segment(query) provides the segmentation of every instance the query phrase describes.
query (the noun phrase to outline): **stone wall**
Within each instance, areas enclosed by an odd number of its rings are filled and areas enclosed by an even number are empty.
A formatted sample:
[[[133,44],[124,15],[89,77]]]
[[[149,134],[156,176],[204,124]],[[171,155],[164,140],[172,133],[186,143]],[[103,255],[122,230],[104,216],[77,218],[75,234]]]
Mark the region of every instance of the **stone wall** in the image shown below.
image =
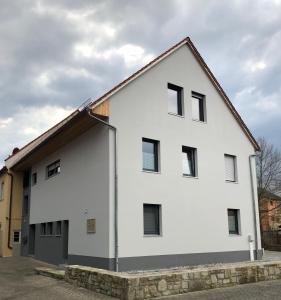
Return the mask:
[[[71,266],[67,267],[65,277],[66,281],[73,283],[78,286],[92,290],[96,292],[126,300],[143,299],[187,293],[188,292],[223,287],[227,287],[239,284],[268,280],[281,279],[281,261],[275,262],[263,262],[241,263],[218,265],[206,267],[185,268],[170,270],[163,270],[152,272],[124,273],[120,273],[87,267],[77,266]]]

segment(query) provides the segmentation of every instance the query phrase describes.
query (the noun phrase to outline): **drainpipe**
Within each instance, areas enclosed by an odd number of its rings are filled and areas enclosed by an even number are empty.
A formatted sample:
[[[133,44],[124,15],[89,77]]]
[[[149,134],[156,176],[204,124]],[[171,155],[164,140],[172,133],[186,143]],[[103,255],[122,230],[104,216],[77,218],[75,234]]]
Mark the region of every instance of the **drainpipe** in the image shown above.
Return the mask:
[[[250,155],[249,158],[250,171],[251,183],[252,198],[253,206],[254,219],[255,235],[255,244],[256,260],[258,260],[258,237],[257,220],[257,215],[256,204],[255,189],[254,180],[256,180],[253,176],[252,158],[255,158],[256,156],[256,154],[252,155]]]
[[[9,249],[13,249],[13,247],[11,245],[11,230],[12,214],[12,207],[13,191],[13,178],[14,180],[13,174],[12,174],[9,172],[6,173],[10,176],[11,179],[10,190],[9,213],[9,218],[8,235],[8,239],[7,244]]]
[[[88,113],[89,116],[110,129],[113,130],[114,134],[114,236],[115,246],[114,244],[115,256],[115,271],[118,272],[119,266],[119,257],[118,230],[118,182],[117,161],[117,128],[92,114],[91,110],[87,105],[86,109]]]

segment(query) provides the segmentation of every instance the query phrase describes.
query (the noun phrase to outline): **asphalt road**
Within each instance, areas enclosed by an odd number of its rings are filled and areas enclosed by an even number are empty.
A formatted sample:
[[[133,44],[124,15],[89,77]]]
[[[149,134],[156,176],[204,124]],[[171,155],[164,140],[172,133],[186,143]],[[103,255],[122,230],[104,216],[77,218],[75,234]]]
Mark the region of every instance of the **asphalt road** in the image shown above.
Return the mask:
[[[75,287],[65,282],[42,276],[35,274],[34,268],[41,266],[51,266],[23,256],[18,258],[0,258],[0,299],[10,300],[14,299],[21,300],[69,300],[80,299],[113,300],[114,298],[107,297],[82,288]],[[272,300],[281,299],[281,280],[278,280],[241,285],[234,287],[189,293],[184,295],[164,298],[166,299],[207,300],[222,300],[226,299],[249,300],[262,300],[267,299]]]

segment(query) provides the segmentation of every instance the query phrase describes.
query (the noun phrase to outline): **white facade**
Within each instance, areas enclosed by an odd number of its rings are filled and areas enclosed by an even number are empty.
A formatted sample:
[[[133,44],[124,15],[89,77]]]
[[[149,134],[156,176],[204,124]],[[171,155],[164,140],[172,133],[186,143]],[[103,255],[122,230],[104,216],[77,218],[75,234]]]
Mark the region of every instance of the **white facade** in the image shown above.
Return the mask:
[[[249,253],[249,236],[255,238],[255,227],[251,183],[249,156],[255,153],[254,147],[212,83],[188,47],[184,45],[109,98],[110,106],[109,123],[115,126],[118,131],[117,155],[118,159],[118,214],[119,254],[121,270],[122,261],[127,264],[123,269],[130,269],[130,259],[166,256],[189,255],[217,255],[236,252]],[[114,220],[114,180],[113,133],[103,125],[98,125],[89,130],[81,136],[32,166],[32,173],[37,171],[38,183],[31,187],[30,224],[35,224],[69,219],[68,254],[83,257],[88,257],[111,259],[115,257]],[[159,153],[160,171],[155,173],[143,171],[142,152],[142,138],[159,140]],[[143,207],[144,203],[161,205],[161,234],[157,236],[144,236]],[[168,114],[168,83],[174,84],[183,88],[183,116]],[[182,175],[182,146],[197,148],[197,177],[187,177]],[[192,91],[205,95],[205,122],[192,121]],[[225,182],[225,154],[236,156],[237,182]],[[238,209],[240,213],[240,235],[229,235],[227,209]],[[61,163],[61,173],[46,180],[46,166],[59,159]],[[92,218],[96,219],[96,234],[87,234],[86,221]]]

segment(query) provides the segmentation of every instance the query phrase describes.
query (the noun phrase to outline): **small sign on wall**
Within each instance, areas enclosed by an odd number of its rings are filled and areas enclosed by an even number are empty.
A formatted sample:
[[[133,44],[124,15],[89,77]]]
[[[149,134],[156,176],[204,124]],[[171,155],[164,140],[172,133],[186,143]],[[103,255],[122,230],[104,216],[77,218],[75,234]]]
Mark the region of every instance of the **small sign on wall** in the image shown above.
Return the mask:
[[[96,219],[87,219],[87,233],[89,234],[96,233]]]

